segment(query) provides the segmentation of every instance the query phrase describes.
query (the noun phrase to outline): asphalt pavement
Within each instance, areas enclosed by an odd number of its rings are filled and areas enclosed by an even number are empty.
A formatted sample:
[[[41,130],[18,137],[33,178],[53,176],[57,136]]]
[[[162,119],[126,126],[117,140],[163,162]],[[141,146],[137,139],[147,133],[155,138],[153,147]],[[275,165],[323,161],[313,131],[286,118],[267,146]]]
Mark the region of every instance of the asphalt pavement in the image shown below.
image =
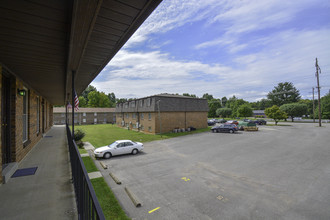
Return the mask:
[[[246,132],[242,131],[235,134],[208,132],[146,143],[144,152],[137,155],[127,155],[114,157],[108,160],[101,160],[109,169],[100,169],[128,216],[134,219],[279,219],[330,219],[330,125],[326,124],[322,127],[309,123],[284,124],[288,126],[261,126],[258,132]],[[142,203],[142,207],[136,208],[124,190],[125,186],[129,188]],[[110,171],[123,183],[118,186],[109,175]]]

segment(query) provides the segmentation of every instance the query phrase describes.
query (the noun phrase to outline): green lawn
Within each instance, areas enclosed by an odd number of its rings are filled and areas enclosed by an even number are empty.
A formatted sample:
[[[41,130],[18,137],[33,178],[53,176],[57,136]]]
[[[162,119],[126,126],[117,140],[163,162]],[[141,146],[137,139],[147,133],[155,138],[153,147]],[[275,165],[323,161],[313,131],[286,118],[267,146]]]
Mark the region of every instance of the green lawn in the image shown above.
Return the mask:
[[[84,154],[89,153],[83,148],[78,148],[80,154]]]
[[[92,159],[88,156],[89,157],[82,157],[83,162],[88,173],[93,172],[99,171],[95,165]]]
[[[131,219],[127,217],[125,213],[122,209],[115,196],[105,181],[103,177],[99,177],[101,178],[96,178],[91,180],[91,182],[95,191],[96,195],[106,219],[115,219],[126,220]]]
[[[106,124],[99,124],[95,125],[85,125],[75,126],[75,130],[79,129],[83,130],[87,135],[81,141],[89,142],[96,148],[110,144],[117,140],[125,139],[142,142],[147,142],[164,139],[181,136],[196,133],[204,132],[209,130],[209,128],[201,129],[196,130],[191,132],[173,133],[168,133],[160,135],[149,134],[145,134],[141,132],[133,131],[118,127],[116,125]]]

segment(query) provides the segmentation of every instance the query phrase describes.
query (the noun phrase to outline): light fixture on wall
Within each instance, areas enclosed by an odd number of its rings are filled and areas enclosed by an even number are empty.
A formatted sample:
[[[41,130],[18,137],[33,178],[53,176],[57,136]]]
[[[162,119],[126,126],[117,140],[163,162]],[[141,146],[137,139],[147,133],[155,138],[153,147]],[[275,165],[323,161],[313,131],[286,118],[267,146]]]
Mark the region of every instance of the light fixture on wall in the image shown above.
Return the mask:
[[[26,90],[22,89],[18,89],[17,92],[18,90],[18,95],[23,96],[27,95],[26,94]]]

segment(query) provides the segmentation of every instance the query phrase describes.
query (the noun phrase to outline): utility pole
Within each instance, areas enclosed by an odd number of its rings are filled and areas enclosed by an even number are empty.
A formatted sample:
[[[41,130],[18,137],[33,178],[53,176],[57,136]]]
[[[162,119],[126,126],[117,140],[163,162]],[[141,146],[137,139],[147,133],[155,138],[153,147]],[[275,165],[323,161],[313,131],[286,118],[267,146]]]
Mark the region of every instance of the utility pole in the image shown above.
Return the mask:
[[[314,97],[314,87],[312,88],[313,90],[313,123],[315,123],[315,110]]]
[[[320,95],[319,77],[319,70],[321,74],[321,70],[318,64],[318,61],[316,57],[316,64],[315,62],[316,72],[317,81],[318,97],[318,106],[319,110],[318,108],[319,118],[319,125],[321,128],[321,110]]]

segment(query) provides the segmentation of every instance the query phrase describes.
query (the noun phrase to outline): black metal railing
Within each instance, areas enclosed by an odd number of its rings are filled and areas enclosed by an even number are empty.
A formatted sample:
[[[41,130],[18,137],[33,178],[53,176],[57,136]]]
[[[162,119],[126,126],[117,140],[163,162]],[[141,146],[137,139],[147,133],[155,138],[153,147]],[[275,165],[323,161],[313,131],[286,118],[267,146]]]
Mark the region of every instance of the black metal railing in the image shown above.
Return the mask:
[[[76,200],[78,209],[78,218],[83,220],[88,219],[98,219],[103,220],[105,218],[89,178],[85,167],[83,163],[79,152],[76,144],[72,136],[70,128],[69,128],[68,123],[66,126],[68,143],[69,147],[70,157],[72,172],[72,178],[74,186],[76,196]]]

